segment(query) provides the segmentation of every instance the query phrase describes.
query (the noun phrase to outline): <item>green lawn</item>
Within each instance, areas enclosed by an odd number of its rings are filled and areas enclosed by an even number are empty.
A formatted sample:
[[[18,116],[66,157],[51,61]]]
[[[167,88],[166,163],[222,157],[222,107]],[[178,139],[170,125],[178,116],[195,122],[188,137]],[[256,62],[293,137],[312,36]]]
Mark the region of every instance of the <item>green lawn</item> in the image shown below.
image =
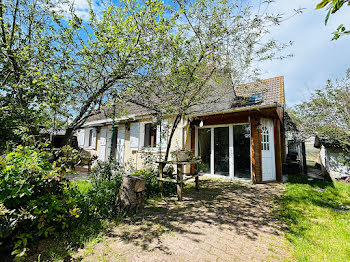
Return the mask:
[[[72,184],[77,186],[80,192],[85,193],[86,193],[91,186],[91,182],[89,180],[83,179],[78,179],[80,180],[75,180],[71,181]]]
[[[308,161],[319,162],[319,151],[320,151],[319,149],[314,147],[313,145],[307,144],[305,146],[306,154],[306,158]]]
[[[286,189],[285,195],[281,198],[282,206],[281,211],[282,219],[286,220],[289,227],[287,237],[294,247],[294,257],[299,261],[350,261],[350,185],[337,182],[333,183],[329,182],[309,181],[305,177],[297,176],[290,176]]]

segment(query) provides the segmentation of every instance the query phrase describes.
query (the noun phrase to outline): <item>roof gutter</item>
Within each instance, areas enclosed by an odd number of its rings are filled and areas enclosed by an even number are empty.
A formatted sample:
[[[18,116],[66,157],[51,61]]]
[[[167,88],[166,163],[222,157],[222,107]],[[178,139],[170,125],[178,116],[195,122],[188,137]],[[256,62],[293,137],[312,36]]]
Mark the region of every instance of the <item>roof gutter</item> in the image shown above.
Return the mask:
[[[82,127],[96,127],[112,124],[113,120],[112,118],[106,118],[108,119],[97,120],[85,123]],[[142,115],[140,116],[130,115],[128,116],[119,118],[115,118],[114,121],[117,123],[125,121],[133,121],[148,118],[151,116],[149,115]]]
[[[209,112],[196,114],[190,114],[186,116],[190,118],[205,116],[224,114],[231,113],[258,110],[272,108],[282,107],[282,105],[278,103],[275,103],[275,104],[245,108],[234,109],[222,111],[213,112]],[[88,122],[85,124],[81,126],[83,127],[97,127],[112,124],[113,120],[112,118],[109,118],[105,119]],[[145,115],[141,115],[137,116],[135,115],[125,116],[127,117],[116,118],[114,121],[118,123],[121,122],[130,120],[132,121],[150,118],[153,115],[149,114],[143,114]]]

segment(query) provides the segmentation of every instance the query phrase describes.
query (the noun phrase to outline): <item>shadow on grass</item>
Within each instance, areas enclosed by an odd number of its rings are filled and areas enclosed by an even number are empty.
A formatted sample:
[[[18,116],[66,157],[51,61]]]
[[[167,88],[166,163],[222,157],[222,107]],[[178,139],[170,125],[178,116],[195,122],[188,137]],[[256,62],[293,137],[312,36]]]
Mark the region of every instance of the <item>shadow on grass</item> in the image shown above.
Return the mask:
[[[80,248],[84,248],[87,244],[91,243],[95,244],[101,241],[103,235],[107,233],[107,230],[110,225],[118,222],[116,221],[103,220],[93,219],[83,221],[74,228],[59,235],[58,237],[54,238],[43,239],[37,243],[33,244],[32,252],[29,254],[25,261],[79,261],[82,259],[76,259],[71,256]]]
[[[306,175],[296,174],[290,174],[292,175],[288,175],[288,183],[293,184],[306,184],[312,187],[317,188],[321,188],[323,189],[327,187],[333,187],[334,189],[334,184],[332,180],[328,180],[312,179],[308,178]]]
[[[207,235],[201,229],[214,227],[220,231],[229,230],[252,241],[258,241],[261,234],[267,233],[277,236],[284,225],[274,213],[278,207],[274,204],[281,195],[281,186],[274,184],[254,185],[247,183],[208,179],[200,179],[200,191],[195,190],[193,184],[185,187],[183,201],[178,202],[176,196],[160,199],[156,199],[148,201],[142,213],[126,218],[116,227],[117,222],[99,221],[92,221],[80,225],[74,230],[57,239],[42,241],[35,255],[30,256],[28,261],[35,261],[39,259],[37,254],[41,254],[40,261],[48,260],[77,261],[81,259],[74,255],[78,249],[84,247],[88,243],[94,244],[105,238],[111,238],[126,243],[131,243],[145,250],[152,251],[158,250],[166,254],[170,253],[169,248],[163,243],[162,238],[165,234],[180,234],[194,242]]]

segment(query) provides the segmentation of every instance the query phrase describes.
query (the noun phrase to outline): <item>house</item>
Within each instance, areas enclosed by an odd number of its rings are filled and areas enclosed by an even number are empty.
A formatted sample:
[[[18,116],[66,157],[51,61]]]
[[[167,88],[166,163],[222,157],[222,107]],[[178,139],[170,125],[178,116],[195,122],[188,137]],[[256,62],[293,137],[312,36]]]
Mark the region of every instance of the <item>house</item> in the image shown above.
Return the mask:
[[[307,175],[307,169],[306,154],[305,143],[304,138],[299,135],[301,134],[299,131],[297,125],[293,122],[291,118],[286,111],[284,114],[284,125],[285,143],[286,153],[285,151],[286,158],[283,162],[285,163],[284,168],[287,173],[294,173],[299,172]]]
[[[202,171],[208,176],[247,180],[256,183],[271,181],[282,181],[282,161],[285,157],[285,146],[283,130],[283,122],[285,102],[284,85],[284,78],[281,76],[257,82],[245,84],[236,88],[237,97],[233,99],[232,94],[226,90],[216,102],[209,104],[203,103],[182,119],[175,132],[170,151],[184,148],[190,150],[202,159]],[[123,107],[128,113],[115,119],[115,127],[112,131],[112,119],[100,114],[89,118],[82,128],[78,132],[78,140],[79,146],[96,155],[101,160],[106,160],[111,156],[126,168],[142,169],[145,163],[145,154],[161,155],[165,153],[168,139],[167,132],[174,120],[174,116],[168,116],[159,121],[146,109],[133,104],[128,104]]]
[[[344,164],[340,159],[344,158],[344,157],[348,158],[348,162],[350,159],[350,155],[345,150],[341,148],[339,142],[329,139],[321,138],[317,136],[315,138],[314,147],[320,149],[320,161],[322,174],[324,177],[334,179],[343,177],[350,176],[350,167]]]

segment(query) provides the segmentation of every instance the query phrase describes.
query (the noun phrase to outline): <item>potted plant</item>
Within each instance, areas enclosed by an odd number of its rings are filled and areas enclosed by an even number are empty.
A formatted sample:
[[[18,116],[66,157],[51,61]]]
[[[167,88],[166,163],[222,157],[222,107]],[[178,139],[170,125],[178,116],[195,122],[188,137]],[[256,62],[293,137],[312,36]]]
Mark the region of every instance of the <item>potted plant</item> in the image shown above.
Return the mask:
[[[186,150],[182,149],[181,150],[177,150],[172,152],[172,158],[177,161],[185,162],[186,161],[190,161],[194,159],[195,158],[193,154],[190,150]]]

